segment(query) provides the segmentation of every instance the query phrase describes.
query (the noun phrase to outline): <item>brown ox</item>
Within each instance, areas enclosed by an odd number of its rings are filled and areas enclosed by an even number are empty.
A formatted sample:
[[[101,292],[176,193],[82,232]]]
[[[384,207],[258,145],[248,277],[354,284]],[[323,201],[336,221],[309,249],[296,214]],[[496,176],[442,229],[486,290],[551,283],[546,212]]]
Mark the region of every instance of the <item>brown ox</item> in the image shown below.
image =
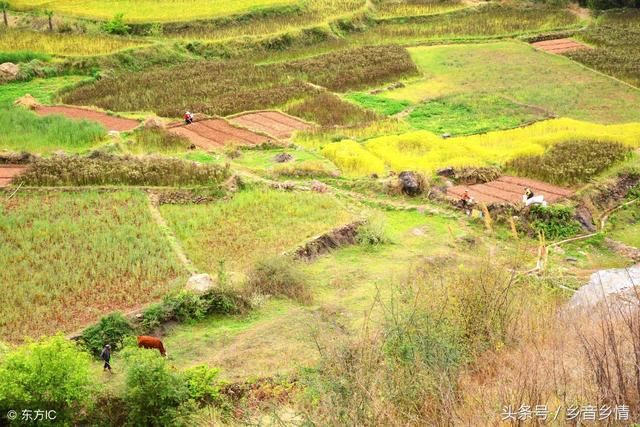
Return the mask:
[[[162,342],[159,338],[148,336],[137,336],[138,348],[153,349],[157,349],[162,356],[166,356],[167,353],[164,347]]]

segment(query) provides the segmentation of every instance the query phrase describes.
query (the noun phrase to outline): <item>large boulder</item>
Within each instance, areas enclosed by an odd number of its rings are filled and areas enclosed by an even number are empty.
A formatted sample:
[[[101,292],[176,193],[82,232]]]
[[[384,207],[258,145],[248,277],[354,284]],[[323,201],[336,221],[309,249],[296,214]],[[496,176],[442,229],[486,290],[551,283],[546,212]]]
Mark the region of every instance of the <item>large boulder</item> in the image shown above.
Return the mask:
[[[166,127],[164,122],[160,119],[156,117],[150,117],[146,119],[145,119],[143,123],[143,127],[146,129],[153,129],[164,128]]]
[[[277,163],[283,163],[288,162],[293,160],[293,156],[291,154],[283,152],[275,156],[274,159]]]
[[[423,181],[421,176],[415,172],[409,171],[404,171],[400,173],[399,178],[401,185],[402,192],[410,196],[416,196],[422,193],[423,189]]]
[[[202,294],[206,293],[214,288],[215,284],[213,280],[210,275],[206,274],[195,274],[190,277],[184,289],[197,294]]]
[[[17,78],[20,72],[20,66],[9,62],[0,64],[0,82],[7,82],[13,80]]]
[[[579,309],[590,310],[604,301],[615,307],[621,304],[628,304],[628,300],[636,298],[634,288],[640,284],[640,264],[632,267],[620,269],[602,270],[592,274],[589,283],[581,287],[572,297],[568,305],[569,309]]]

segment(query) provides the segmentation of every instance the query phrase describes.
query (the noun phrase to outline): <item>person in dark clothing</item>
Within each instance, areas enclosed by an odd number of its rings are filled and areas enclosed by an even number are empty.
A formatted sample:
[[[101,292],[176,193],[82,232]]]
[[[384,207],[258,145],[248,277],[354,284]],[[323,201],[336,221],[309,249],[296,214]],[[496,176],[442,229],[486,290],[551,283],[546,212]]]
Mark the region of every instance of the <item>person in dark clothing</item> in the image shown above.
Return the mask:
[[[534,197],[535,195],[531,189],[530,188],[526,188],[525,191],[526,200],[528,200]]]
[[[103,370],[110,370],[108,371],[112,373],[110,363],[111,347],[108,343],[107,345],[105,345],[102,351],[100,356],[103,361],[105,362],[104,365]]]

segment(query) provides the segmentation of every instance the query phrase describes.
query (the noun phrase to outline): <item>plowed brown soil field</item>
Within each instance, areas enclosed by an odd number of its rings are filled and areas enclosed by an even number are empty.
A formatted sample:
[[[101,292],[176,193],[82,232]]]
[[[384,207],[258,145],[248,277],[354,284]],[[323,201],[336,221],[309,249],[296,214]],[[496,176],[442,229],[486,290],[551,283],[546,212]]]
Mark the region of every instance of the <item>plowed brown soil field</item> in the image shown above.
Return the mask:
[[[457,199],[463,195],[465,190],[468,190],[471,197],[478,202],[491,203],[514,203],[521,202],[526,187],[531,188],[536,195],[544,195],[544,199],[551,203],[574,194],[572,190],[567,189],[531,179],[517,177],[503,176],[496,180],[486,183],[467,186],[465,185],[460,185],[448,188],[446,193],[451,197]]]
[[[532,45],[538,49],[546,52],[558,54],[566,52],[571,51],[582,49],[587,49],[590,47],[586,45],[568,38],[548,40],[532,43]]]
[[[263,111],[259,112],[247,113],[232,117],[229,120],[233,123],[247,128],[251,130],[268,134],[278,138],[287,139],[291,137],[295,131],[310,129],[312,125],[294,117],[275,111]]]
[[[271,139],[266,136],[261,135],[242,128],[234,127],[226,121],[221,119],[209,119],[195,122],[189,125],[177,125],[168,129],[172,133],[186,137],[194,144],[204,149],[208,149],[220,147],[228,144],[235,143],[243,145],[256,145],[267,142]]]
[[[17,165],[0,165],[0,187],[4,187],[10,184],[14,177],[15,177],[27,169],[27,166]]]
[[[53,115],[61,115],[74,120],[88,120],[97,122],[103,125],[108,131],[129,131],[135,129],[139,124],[137,120],[128,119],[112,116],[102,112],[77,107],[61,106],[40,106],[35,109],[36,113],[42,116]]]

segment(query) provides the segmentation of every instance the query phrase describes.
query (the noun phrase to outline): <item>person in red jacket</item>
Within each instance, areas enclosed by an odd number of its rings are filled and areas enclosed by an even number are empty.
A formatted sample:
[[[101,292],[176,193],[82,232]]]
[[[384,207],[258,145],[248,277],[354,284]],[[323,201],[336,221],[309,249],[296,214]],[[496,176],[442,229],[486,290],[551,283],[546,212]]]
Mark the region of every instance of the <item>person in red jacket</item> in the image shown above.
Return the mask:
[[[184,115],[184,120],[186,125],[193,123],[193,115],[189,112],[187,111]]]

